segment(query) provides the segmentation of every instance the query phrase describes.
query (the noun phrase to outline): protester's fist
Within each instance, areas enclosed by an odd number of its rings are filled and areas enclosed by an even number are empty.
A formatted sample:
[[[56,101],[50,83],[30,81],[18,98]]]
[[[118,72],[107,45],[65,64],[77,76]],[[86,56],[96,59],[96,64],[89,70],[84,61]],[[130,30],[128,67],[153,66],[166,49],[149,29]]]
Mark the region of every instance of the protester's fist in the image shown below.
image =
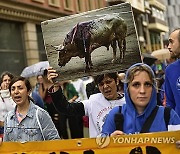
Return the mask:
[[[48,68],[47,79],[52,83],[53,83],[53,79],[59,76],[58,75],[56,72],[56,70],[55,70],[51,67]]]

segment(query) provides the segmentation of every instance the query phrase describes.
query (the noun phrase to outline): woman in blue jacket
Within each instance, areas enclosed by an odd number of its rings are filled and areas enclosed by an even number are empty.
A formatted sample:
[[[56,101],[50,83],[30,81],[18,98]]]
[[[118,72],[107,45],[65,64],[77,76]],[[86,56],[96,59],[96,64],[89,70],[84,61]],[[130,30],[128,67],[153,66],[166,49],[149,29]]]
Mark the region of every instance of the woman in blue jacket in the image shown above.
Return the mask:
[[[103,126],[102,132],[103,134],[107,134],[112,136],[124,134],[135,134],[143,132],[142,129],[143,126],[149,116],[152,116],[152,112],[156,112],[155,115],[154,119],[148,130],[144,131],[150,132],[154,132],[167,131],[167,126],[164,117],[164,109],[166,109],[162,106],[156,107],[157,105],[157,96],[156,83],[154,74],[152,70],[148,65],[141,63],[137,63],[129,68],[126,73],[124,88],[126,104],[123,105],[121,111],[119,109],[121,108],[117,107],[113,108],[110,112]],[[180,119],[176,112],[172,109],[171,108],[168,124],[171,125],[175,125],[180,124]],[[114,117],[120,112],[121,112],[123,116],[123,120],[119,121]],[[118,130],[117,126],[118,124],[120,128],[122,127],[122,130]],[[157,108],[157,112],[155,111]]]

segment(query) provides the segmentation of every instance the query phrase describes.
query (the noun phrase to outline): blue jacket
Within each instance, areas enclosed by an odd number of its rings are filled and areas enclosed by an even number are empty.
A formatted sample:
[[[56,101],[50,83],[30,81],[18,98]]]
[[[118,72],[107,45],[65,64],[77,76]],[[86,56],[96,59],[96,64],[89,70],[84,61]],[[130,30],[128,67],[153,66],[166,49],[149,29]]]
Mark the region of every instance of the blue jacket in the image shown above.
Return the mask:
[[[35,104],[44,109],[44,104],[43,100],[39,94],[34,91],[32,91],[32,98],[34,99],[35,103]]]
[[[141,131],[142,127],[146,120],[149,116],[154,108],[156,107],[157,103],[157,95],[155,87],[155,82],[152,84],[154,84],[150,101],[144,111],[141,115],[138,114],[129,96],[129,94],[127,91],[127,83],[124,84],[124,88],[126,104],[125,103],[122,107],[121,113],[123,114],[124,118],[123,128],[123,132],[127,134],[133,134],[138,133]],[[166,125],[164,119],[164,107],[159,107],[159,108],[155,118],[149,130],[149,132],[154,132],[165,131],[167,130]],[[109,113],[104,124],[102,129],[102,133],[109,134],[113,133],[116,130],[115,125],[114,118],[115,114],[119,112],[119,107],[114,107]],[[173,110],[171,110],[169,124],[176,125],[176,124],[180,124],[180,119],[176,112]],[[129,69],[128,68],[126,75],[126,79],[129,72]],[[138,63],[139,64],[134,64],[137,65],[142,65]],[[153,76],[154,76],[153,70],[152,72]],[[130,68],[135,66],[134,65],[132,66]]]
[[[171,64],[166,68],[165,79],[165,93],[166,97],[167,105],[168,106],[172,107],[178,114],[180,117],[180,60],[177,60],[177,61]]]

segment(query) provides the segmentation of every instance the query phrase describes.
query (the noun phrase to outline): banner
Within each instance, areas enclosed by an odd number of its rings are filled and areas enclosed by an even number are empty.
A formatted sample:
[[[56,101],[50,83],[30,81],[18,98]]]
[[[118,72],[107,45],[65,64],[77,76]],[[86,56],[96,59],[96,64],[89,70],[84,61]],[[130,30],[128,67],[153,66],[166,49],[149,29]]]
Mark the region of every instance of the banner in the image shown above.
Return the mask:
[[[127,154],[175,154],[180,153],[180,149],[177,149],[175,143],[178,140],[180,140],[180,131],[174,131],[170,132],[151,133],[132,135],[123,135],[116,137],[111,137],[101,138],[99,137],[90,139],[84,138],[80,139],[64,140],[44,141],[40,142],[28,142],[24,143],[10,142],[3,142],[0,148],[0,153],[3,154],[103,154],[116,154],[118,153]]]

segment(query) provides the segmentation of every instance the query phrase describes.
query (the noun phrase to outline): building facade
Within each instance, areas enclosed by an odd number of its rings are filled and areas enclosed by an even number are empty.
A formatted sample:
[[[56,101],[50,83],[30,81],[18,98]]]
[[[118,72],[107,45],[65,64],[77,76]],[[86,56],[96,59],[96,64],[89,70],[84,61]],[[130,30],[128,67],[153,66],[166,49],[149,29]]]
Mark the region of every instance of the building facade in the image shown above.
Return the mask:
[[[164,4],[164,0],[107,0],[107,1],[109,5],[113,5],[125,2],[130,2],[132,6],[133,10],[134,18],[136,26],[138,36],[139,44],[140,42],[140,47],[142,52],[151,52],[158,49],[163,48],[163,35],[168,31],[168,27],[165,18],[166,7]]]
[[[176,4],[180,4],[179,0],[0,0],[0,67],[0,73],[7,70],[17,75],[19,75],[23,69],[25,67],[41,61],[47,60],[43,42],[43,38],[40,25],[42,21],[55,18],[74,14],[87,11],[105,7],[106,6],[118,4],[125,2],[130,2],[133,8],[133,12],[140,46],[142,52],[151,52],[158,49],[163,48],[163,37],[168,30],[167,22],[166,24],[165,20],[165,16],[166,8],[165,4],[172,4],[172,6],[168,6],[168,20],[170,24],[170,27],[174,28],[174,26],[179,25],[179,17],[172,18],[174,17],[174,7],[178,16],[178,8]]]
[[[31,65],[40,61],[48,60],[47,59],[43,43],[43,38],[40,25],[42,21],[55,18],[69,15],[87,11],[104,7],[106,6],[106,0],[0,0],[0,67],[0,74],[4,71],[9,71],[19,76],[24,67]]]
[[[169,31],[169,28],[165,18],[166,10],[165,0],[148,0],[151,10],[151,14],[149,16],[149,22],[148,27],[150,35],[151,43],[151,47],[152,51],[159,49],[164,48],[163,40],[165,33]]]
[[[169,28],[169,32],[167,34],[166,32],[165,39],[167,40],[170,33],[171,32],[175,29],[180,27],[180,1],[178,0],[165,0],[165,4],[167,7],[166,16]]]

